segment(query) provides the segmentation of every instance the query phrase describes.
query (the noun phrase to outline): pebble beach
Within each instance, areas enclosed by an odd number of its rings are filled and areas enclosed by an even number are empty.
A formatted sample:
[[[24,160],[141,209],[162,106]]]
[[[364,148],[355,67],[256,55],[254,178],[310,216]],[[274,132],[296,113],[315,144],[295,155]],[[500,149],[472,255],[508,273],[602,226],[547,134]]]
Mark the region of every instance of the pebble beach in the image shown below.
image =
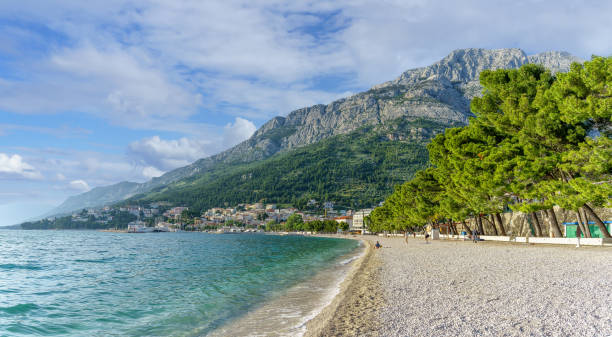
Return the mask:
[[[343,287],[343,291],[326,310],[309,323],[307,336],[612,336],[612,247],[584,247],[518,244],[437,240],[426,244],[423,239],[387,238],[371,236],[360,236],[371,246]],[[378,239],[383,246],[380,250],[371,247]]]

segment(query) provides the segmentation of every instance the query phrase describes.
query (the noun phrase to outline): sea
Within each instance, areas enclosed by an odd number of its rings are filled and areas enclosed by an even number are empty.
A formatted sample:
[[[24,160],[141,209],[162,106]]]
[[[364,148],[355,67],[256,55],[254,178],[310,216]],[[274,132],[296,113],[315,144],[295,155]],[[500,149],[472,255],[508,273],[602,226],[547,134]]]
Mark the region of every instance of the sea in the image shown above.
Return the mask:
[[[355,240],[290,235],[179,233],[157,233],[135,234],[89,231],[42,231],[0,230],[0,336],[301,336],[305,330],[305,323],[331,302],[352,264],[364,250],[363,243]]]

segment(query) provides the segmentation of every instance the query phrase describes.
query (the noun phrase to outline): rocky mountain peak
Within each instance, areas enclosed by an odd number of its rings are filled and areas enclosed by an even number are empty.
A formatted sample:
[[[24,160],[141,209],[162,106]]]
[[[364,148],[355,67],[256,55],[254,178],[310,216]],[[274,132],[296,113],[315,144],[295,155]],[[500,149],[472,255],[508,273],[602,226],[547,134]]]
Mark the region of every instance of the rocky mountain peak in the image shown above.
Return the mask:
[[[546,52],[529,56],[519,49],[489,49],[469,48],[456,50],[430,66],[408,70],[394,80],[375,86],[371,89],[326,105],[320,104],[295,110],[284,117],[275,117],[266,123],[254,133],[252,137],[230,149],[213,156],[199,160],[187,166],[173,170],[146,183],[125,187],[115,185],[105,189],[96,189],[72,199],[78,200],[91,195],[93,199],[109,202],[123,199],[137,193],[143,193],[185,178],[214,171],[221,164],[249,163],[267,158],[278,153],[313,143],[338,134],[345,134],[367,125],[376,125],[399,119],[413,120],[426,119],[450,125],[466,124],[470,115],[470,99],[481,94],[482,90],[478,80],[480,72],[486,69],[517,68],[526,63],[541,64],[554,72],[567,71],[572,62],[581,61],[567,52]],[[72,203],[61,209],[65,211],[82,207],[81,203]],[[96,190],[105,195],[98,195]]]
[[[581,63],[584,61],[579,58],[574,56],[567,52],[559,51],[550,51],[528,56],[528,62],[542,65],[546,68],[551,70],[553,73],[560,72],[564,72],[568,71],[572,63],[576,62]]]
[[[266,133],[275,128],[282,127],[285,123],[285,118],[280,116],[278,116],[273,118],[260,127],[253,135],[252,137],[256,138]]]

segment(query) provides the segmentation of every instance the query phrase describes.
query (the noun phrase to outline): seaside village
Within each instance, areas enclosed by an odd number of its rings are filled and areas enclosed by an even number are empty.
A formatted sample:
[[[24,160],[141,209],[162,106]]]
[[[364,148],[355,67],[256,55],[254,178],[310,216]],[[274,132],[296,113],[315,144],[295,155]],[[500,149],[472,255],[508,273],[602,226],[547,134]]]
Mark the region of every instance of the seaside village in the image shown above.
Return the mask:
[[[100,209],[88,209],[72,214],[71,222],[94,222],[109,229],[109,224],[120,224],[113,231],[134,233],[195,231],[218,233],[265,232],[271,231],[284,233],[299,232],[308,234],[316,232],[335,233],[369,234],[368,217],[374,208],[354,210],[335,210],[332,202],[320,203],[313,199],[308,202],[308,211],[291,207],[283,208],[273,204],[256,203],[250,204],[239,204],[233,207],[215,207],[196,215],[188,207],[174,206],[166,202],[151,203],[148,207],[138,206],[105,207]],[[565,239],[576,238],[577,222],[568,212],[558,211],[557,216],[560,224],[561,238],[553,234],[548,218],[531,217],[519,212],[507,212],[500,215],[507,225],[506,232],[499,233],[492,224],[496,221],[483,218],[483,229],[480,233],[479,240],[528,240],[533,243],[554,243],[546,241],[551,239],[557,243],[572,243],[559,241]],[[418,229],[418,237],[427,232],[433,240],[450,236],[468,238],[476,226],[475,219],[470,219],[466,222],[449,224],[443,223]],[[594,222],[589,222],[590,238],[603,238],[602,234]],[[398,233],[383,232],[373,229],[380,235],[403,235]],[[608,209],[604,209],[602,215],[606,218],[612,217]],[[583,242],[588,245],[589,240],[596,244],[602,239],[588,239]],[[610,232],[612,221],[603,221]],[[114,219],[122,215],[123,219]]]
[[[152,203],[149,207],[135,206],[123,206],[118,208],[119,212],[127,212],[134,216],[136,220],[129,222],[126,230],[131,233],[158,232],[197,231],[223,233],[229,233],[275,231],[281,231],[285,227],[276,225],[285,224],[293,216],[301,223],[318,222],[322,223],[331,221],[336,223],[337,231],[365,234],[364,218],[368,216],[372,210],[371,208],[358,210],[334,210],[333,203],[327,202],[320,204],[314,199],[309,201],[308,206],[315,207],[323,211],[317,212],[300,211],[296,208],[280,208],[275,204],[254,203],[250,204],[240,204],[233,207],[217,207],[209,209],[201,214],[192,214],[186,206],[171,207],[166,203]],[[112,209],[108,206],[101,209],[88,209],[72,215],[73,221],[87,221],[91,215],[99,222],[105,224],[112,220]]]

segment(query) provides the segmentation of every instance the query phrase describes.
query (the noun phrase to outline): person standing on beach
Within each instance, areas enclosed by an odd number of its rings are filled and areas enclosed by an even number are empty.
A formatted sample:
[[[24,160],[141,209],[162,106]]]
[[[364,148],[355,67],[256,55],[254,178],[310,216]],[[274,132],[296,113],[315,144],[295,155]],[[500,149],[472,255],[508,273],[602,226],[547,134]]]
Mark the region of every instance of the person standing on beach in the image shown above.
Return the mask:
[[[474,229],[472,233],[472,238],[474,243],[477,243],[478,239],[477,238],[478,234],[478,230]]]
[[[405,243],[408,244],[408,233],[406,230],[404,235],[405,239]]]
[[[576,233],[577,243],[576,248],[579,248],[580,246],[580,239],[582,232],[581,234],[581,229],[579,223],[577,226]]]

